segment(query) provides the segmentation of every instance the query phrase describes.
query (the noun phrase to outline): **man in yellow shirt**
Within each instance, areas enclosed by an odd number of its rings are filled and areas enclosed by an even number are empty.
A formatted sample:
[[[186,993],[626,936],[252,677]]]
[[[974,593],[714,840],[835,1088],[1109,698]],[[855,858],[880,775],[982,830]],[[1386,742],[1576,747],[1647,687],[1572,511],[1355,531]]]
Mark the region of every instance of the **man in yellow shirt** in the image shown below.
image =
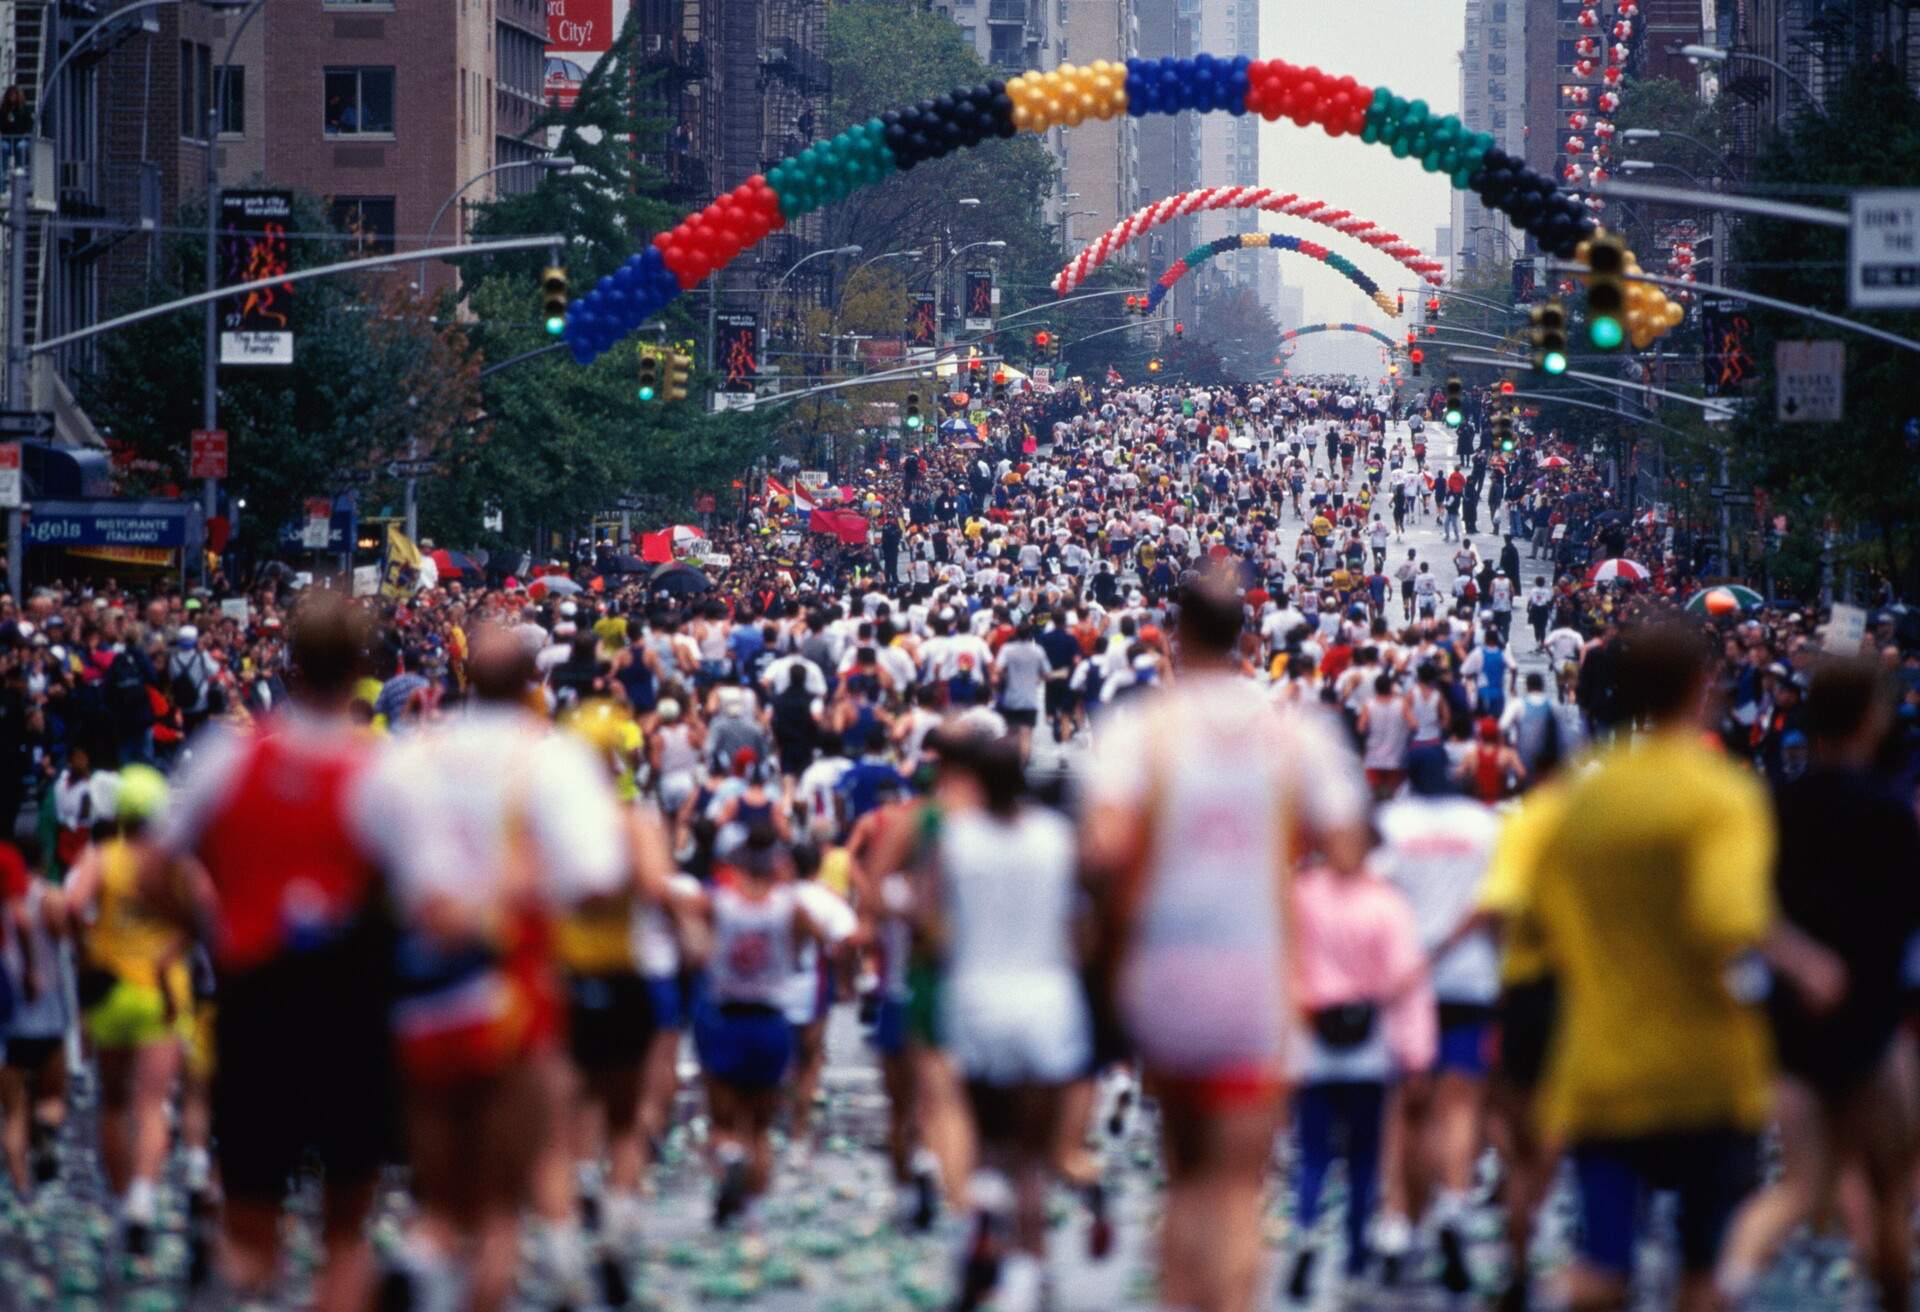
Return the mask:
[[[1508,890],[1511,912],[1538,925],[1545,964],[1557,980],[1559,1005],[1539,1106],[1544,1131],[1566,1144],[1575,1166],[1585,1230],[1567,1294],[1576,1309],[1626,1305],[1640,1198],[1651,1187],[1678,1192],[1683,1309],[1712,1307],[1711,1273],[1728,1219],[1754,1181],[1757,1135],[1768,1113],[1772,1060],[1758,999],[1735,992],[1738,960],[1758,949],[1775,919],[1770,880],[1775,833],[1767,798],[1758,778],[1702,744],[1699,723],[1707,685],[1707,651],[1694,630],[1660,626],[1639,630],[1623,643],[1618,674],[1622,700],[1650,729],[1548,798],[1521,888]]]

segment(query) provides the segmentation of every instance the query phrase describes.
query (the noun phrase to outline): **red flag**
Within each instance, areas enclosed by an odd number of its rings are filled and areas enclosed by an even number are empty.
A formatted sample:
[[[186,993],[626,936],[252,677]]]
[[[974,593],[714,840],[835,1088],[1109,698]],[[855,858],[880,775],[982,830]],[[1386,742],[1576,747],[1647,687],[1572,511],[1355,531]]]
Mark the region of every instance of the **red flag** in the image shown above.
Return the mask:
[[[863,545],[867,541],[869,524],[866,517],[851,511],[825,510],[815,509],[808,520],[811,532],[832,535],[845,545]]]
[[[672,548],[672,530],[670,528],[640,535],[641,551],[641,559],[651,563],[669,563],[674,559]]]

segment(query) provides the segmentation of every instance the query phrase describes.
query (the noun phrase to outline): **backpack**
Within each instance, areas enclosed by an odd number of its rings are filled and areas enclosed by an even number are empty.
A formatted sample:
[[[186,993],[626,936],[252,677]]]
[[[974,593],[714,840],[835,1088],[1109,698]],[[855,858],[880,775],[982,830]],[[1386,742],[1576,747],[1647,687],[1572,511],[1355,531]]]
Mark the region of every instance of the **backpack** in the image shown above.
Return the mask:
[[[131,651],[122,651],[115,656],[107,671],[107,691],[109,704],[116,713],[136,715],[139,709],[147,704],[147,682],[138,660]]]
[[[204,677],[206,672],[204,655],[196,650],[189,660],[178,664],[172,673],[168,687],[168,695],[173,704],[184,711],[197,708],[201,700],[200,685],[196,683],[192,672],[197,669]]]

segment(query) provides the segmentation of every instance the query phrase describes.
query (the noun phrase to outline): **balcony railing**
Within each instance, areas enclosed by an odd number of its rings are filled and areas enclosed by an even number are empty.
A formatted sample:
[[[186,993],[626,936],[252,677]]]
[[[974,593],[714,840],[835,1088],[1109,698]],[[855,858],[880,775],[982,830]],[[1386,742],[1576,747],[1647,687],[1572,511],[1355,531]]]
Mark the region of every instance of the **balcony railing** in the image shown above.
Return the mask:
[[[1026,23],[1028,16],[1028,0],[990,0],[987,18],[989,22]]]

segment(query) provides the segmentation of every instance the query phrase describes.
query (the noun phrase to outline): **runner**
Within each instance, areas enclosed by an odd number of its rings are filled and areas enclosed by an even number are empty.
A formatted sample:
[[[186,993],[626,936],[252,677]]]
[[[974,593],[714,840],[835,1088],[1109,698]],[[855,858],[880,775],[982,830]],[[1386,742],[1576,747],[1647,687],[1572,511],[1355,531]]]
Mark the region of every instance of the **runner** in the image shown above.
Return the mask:
[[[1252,1307],[1259,1264],[1258,1215],[1268,1150],[1283,1107],[1288,1047],[1295,1036],[1284,960],[1294,852],[1317,849],[1334,868],[1354,869],[1362,858],[1365,788],[1351,755],[1308,713],[1275,714],[1254,689],[1234,679],[1230,662],[1242,625],[1241,595],[1229,580],[1213,574],[1185,586],[1180,599],[1178,683],[1115,719],[1092,766],[1082,840],[1089,864],[1107,886],[1105,905],[1119,946],[1113,983],[1121,1011],[1160,1100],[1169,1183],[1162,1239],[1160,1295],[1171,1306],[1230,1312]],[[1241,823],[1224,826],[1209,818],[1234,814]]]

